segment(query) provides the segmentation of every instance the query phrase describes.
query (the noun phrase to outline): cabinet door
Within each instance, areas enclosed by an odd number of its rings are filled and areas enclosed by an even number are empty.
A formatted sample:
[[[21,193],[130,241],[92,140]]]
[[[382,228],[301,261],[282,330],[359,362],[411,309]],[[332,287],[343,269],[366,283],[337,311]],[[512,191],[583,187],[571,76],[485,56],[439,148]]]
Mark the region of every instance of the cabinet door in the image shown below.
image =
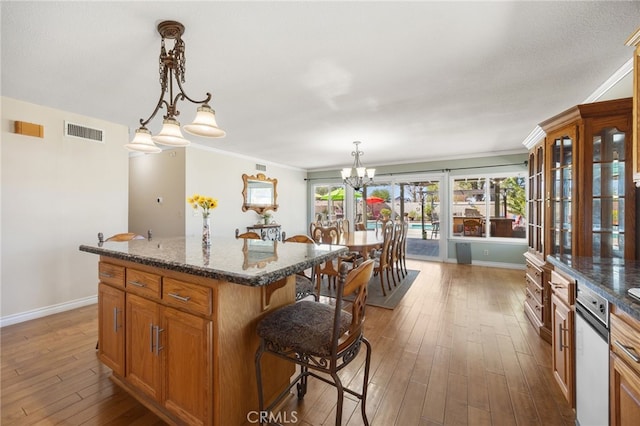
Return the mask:
[[[629,166],[631,154],[631,139],[629,118],[624,116],[594,119],[589,122],[585,137],[585,196],[585,218],[584,243],[579,244],[581,249],[579,254],[610,258],[635,258],[634,236],[635,232],[635,218],[633,214],[635,205],[635,191]]]
[[[158,338],[161,331],[159,317],[159,306],[154,302],[129,293],[126,296],[126,378],[133,385],[151,397],[160,400],[161,378]]]
[[[567,400],[573,406],[574,404],[574,375],[573,371],[574,367],[573,342],[573,313],[567,305],[554,294],[551,299],[552,319],[552,342],[553,356],[552,363],[554,376]]]
[[[634,371],[619,357],[611,352],[610,361],[610,424],[613,426],[637,425],[640,418],[640,376]]]
[[[574,164],[576,133],[575,125],[549,136],[546,149],[546,161],[549,179],[546,190],[548,207],[546,211],[548,216],[544,219],[547,225],[547,234],[545,238],[545,254],[560,255],[571,255],[573,250],[573,232],[572,225],[575,205],[574,200]]]
[[[101,361],[119,375],[124,375],[124,362],[125,358],[124,345],[125,341],[124,316],[124,308],[125,300],[124,291],[112,287],[100,282],[98,289],[98,319],[99,323],[98,330],[99,337],[98,354]]]
[[[189,424],[196,425],[206,425],[211,417],[213,396],[212,391],[213,386],[212,379],[212,322],[194,315],[182,312],[172,308],[163,308],[163,330],[161,340],[161,349],[164,375],[163,382],[163,404],[169,411]]]

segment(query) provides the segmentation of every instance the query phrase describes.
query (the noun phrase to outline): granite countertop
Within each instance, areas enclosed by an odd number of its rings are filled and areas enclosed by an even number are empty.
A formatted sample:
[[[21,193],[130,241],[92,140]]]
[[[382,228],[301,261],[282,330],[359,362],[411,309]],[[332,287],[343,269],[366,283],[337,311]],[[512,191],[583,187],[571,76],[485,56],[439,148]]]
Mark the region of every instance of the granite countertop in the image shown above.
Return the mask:
[[[606,298],[609,302],[636,319],[640,321],[640,301],[628,296],[627,290],[634,287],[640,287],[640,261],[594,257],[548,256],[547,260],[557,268],[573,278],[580,284],[584,284],[592,290]]]
[[[347,247],[338,245],[291,243],[282,242],[228,238],[212,238],[212,246],[207,250],[203,250],[200,237],[180,237],[178,238],[155,238],[151,240],[134,240],[127,242],[109,242],[81,245],[78,250],[95,254],[209,278],[218,279],[250,286],[263,286],[309,268],[347,252]]]

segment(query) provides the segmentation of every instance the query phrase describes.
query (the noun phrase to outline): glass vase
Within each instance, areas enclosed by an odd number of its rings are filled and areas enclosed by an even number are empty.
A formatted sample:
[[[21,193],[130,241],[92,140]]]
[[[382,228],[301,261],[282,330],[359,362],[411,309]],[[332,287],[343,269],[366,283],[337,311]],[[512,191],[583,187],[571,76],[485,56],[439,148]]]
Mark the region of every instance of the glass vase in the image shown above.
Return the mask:
[[[207,216],[203,218],[202,240],[202,246],[205,247],[210,247],[211,245],[211,235],[210,218]]]

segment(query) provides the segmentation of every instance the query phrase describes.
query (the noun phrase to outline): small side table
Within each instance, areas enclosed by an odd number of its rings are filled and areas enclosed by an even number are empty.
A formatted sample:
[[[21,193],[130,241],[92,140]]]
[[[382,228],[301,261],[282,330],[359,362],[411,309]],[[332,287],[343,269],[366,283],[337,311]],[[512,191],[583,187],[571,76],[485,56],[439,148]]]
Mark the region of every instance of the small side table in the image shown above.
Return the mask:
[[[270,224],[266,225],[262,224],[255,224],[257,225],[248,226],[246,227],[247,231],[252,231],[257,233],[261,236],[262,240],[271,240],[276,241],[281,239],[281,224]]]

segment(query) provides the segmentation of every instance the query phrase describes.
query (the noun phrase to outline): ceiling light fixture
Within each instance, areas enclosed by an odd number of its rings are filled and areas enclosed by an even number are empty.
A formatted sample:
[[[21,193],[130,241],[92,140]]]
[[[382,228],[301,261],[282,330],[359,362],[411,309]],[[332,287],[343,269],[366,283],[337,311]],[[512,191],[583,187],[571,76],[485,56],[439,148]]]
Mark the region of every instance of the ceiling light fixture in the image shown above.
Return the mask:
[[[372,184],[375,173],[375,169],[368,169],[362,166],[359,156],[364,155],[364,152],[359,150],[360,141],[356,141],[352,143],[355,145],[355,150],[350,154],[355,157],[353,165],[351,168],[344,168],[341,172],[344,183],[352,187],[357,191],[361,189],[366,184]]]
[[[187,95],[182,86],[185,81],[185,44],[181,37],[184,32],[184,27],[181,23],[174,21],[164,21],[158,24],[157,29],[162,38],[159,60],[159,68],[161,91],[160,99],[148,120],[140,119],[141,127],[137,129],[133,140],[125,146],[128,150],[149,153],[156,153],[162,150],[154,143],[176,147],[189,146],[190,142],[182,136],[180,124],[176,117],[180,115],[177,106],[178,101],[187,100],[192,103],[201,105],[198,109],[193,123],[184,126],[185,131],[194,135],[212,138],[224,137],[226,133],[218,127],[215,117],[215,112],[208,104],[212,97],[211,93],[206,93],[206,98],[200,101],[194,100]],[[166,108],[167,113],[163,116],[163,125],[159,134],[153,136],[146,126],[155,116],[160,108]],[[165,39],[174,40],[173,48],[167,51],[165,45]],[[179,91],[174,97],[174,80]],[[168,91],[168,100],[164,99]]]

